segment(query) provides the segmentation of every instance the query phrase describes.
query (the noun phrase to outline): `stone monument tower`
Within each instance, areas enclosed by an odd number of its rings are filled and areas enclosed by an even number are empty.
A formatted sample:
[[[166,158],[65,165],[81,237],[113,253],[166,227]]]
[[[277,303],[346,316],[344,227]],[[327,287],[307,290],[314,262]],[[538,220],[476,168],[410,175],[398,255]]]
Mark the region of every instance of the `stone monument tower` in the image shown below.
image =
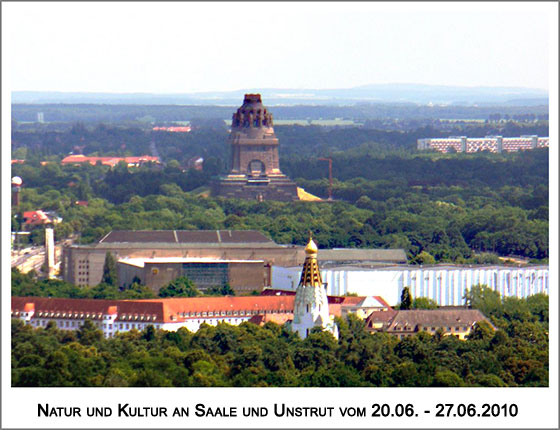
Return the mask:
[[[272,115],[262,103],[260,94],[246,94],[242,105],[233,115],[229,140],[230,154],[230,171],[228,175],[220,178],[212,184],[212,192],[214,196],[255,200],[270,200],[289,201],[298,200],[297,188],[295,183],[282,173],[279,166],[278,141],[274,132]]]

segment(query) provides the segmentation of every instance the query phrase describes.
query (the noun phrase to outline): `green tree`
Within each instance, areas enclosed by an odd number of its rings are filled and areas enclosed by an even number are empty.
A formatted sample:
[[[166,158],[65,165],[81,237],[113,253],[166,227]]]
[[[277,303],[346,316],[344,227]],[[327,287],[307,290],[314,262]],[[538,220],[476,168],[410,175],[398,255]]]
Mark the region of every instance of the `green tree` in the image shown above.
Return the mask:
[[[411,309],[412,305],[412,300],[409,287],[404,287],[401,294],[401,300],[399,308],[402,310],[407,310]]]
[[[413,300],[412,307],[414,309],[436,309],[438,308],[438,304],[434,300],[424,297],[418,297]]]
[[[195,297],[203,295],[196,287],[190,279],[186,277],[179,277],[164,287],[161,288],[159,292],[159,297]]]
[[[426,265],[431,265],[436,263],[435,259],[431,254],[426,251],[421,251],[411,262],[415,264]]]
[[[82,345],[93,345],[100,342],[103,338],[103,334],[101,330],[99,330],[91,320],[86,320],[83,324],[78,331],[78,339]]]
[[[464,382],[461,377],[454,372],[448,370],[444,370],[436,373],[432,385],[438,387],[452,387],[465,386]]]
[[[118,285],[117,269],[116,265],[116,261],[113,255],[108,251],[106,254],[103,268],[102,283],[117,287]]]
[[[471,289],[467,290],[464,297],[465,304],[471,308],[480,310],[486,317],[494,316],[498,316],[502,315],[503,309],[501,298],[499,293],[484,285],[474,285]]]

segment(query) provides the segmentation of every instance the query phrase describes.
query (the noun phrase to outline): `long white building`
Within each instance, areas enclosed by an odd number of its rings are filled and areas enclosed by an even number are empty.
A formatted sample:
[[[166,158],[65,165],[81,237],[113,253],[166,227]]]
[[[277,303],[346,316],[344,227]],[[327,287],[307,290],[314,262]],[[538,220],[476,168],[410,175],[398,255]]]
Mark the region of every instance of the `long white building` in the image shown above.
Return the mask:
[[[485,284],[503,296],[522,298],[539,293],[549,294],[549,266],[512,267],[506,266],[474,266],[470,267],[445,265],[435,266],[394,266],[378,268],[362,268],[343,266],[321,269],[323,280],[327,285],[327,295],[342,295],[353,293],[363,296],[381,296],[392,306],[398,304],[404,287],[409,287],[413,297],[426,297],[435,301],[442,306],[456,306],[465,304],[463,298],[466,290],[477,284]],[[272,289],[295,290],[301,275],[301,267],[281,267],[273,266],[272,271]]]
[[[516,152],[522,150],[528,150],[549,147],[549,137],[541,137],[534,135],[526,135],[528,136],[512,137],[492,136],[469,138],[465,136],[452,136],[448,138],[426,138],[417,140],[417,150],[424,150],[430,149],[440,152],[450,152],[450,151],[471,153],[481,151],[487,151],[495,153],[508,152]]]

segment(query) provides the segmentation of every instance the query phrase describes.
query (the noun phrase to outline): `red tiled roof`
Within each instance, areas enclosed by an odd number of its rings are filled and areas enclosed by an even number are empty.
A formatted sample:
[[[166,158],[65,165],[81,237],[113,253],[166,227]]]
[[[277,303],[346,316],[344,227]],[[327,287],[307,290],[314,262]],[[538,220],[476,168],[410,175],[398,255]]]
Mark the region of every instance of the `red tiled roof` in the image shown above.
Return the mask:
[[[377,301],[381,303],[384,307],[391,308],[391,304],[390,306],[381,296],[373,296]]]
[[[263,325],[267,322],[273,322],[277,324],[282,325],[287,322],[293,320],[293,314],[279,314],[276,313],[272,314],[261,314],[252,316],[248,321],[257,325]]]
[[[171,126],[169,127],[153,127],[152,131],[158,131],[177,132],[190,132],[192,127],[188,126]]]
[[[226,296],[224,297],[206,297],[184,298],[154,299],[141,300],[146,302],[158,301],[163,303],[164,309],[164,322],[173,322],[182,321],[192,318],[198,318],[193,316],[189,317],[184,316],[185,313],[201,312],[211,313],[234,311],[255,311],[259,313],[266,313],[293,312],[294,304],[294,296],[273,297],[251,296],[244,296],[238,297]]]
[[[98,161],[105,165],[116,166],[120,161],[124,161],[128,164],[139,164],[145,162],[159,162],[159,158],[151,156],[145,155],[141,156],[121,157],[94,157],[96,156],[87,157],[82,154],[75,155],[70,155],[64,158],[61,162],[62,164],[77,163],[84,163],[88,162],[93,165],[97,164]]]
[[[340,304],[344,306],[355,306],[361,303],[366,297],[364,296],[327,296],[329,305],[334,304]],[[267,288],[261,292],[261,296],[295,296],[295,291]],[[379,296],[372,296],[382,305],[389,308],[391,307],[388,303]]]
[[[341,304],[345,305],[346,306],[355,306],[362,302],[363,301],[365,297],[351,296],[342,296],[342,300]]]
[[[27,211],[23,213],[23,217],[25,221],[26,224],[42,224],[50,222],[49,218],[43,211],[39,210],[37,211]]]
[[[33,297],[11,297],[12,312],[19,312],[26,309],[26,307],[33,303],[35,311],[35,316],[44,312],[52,313],[59,318],[70,318],[72,317],[98,319],[102,318],[102,315],[111,315],[116,308],[119,314],[119,319],[126,315],[141,315],[155,317],[154,321],[163,322],[163,307],[162,303],[152,302],[108,300],[94,299],[71,299],[55,298]]]
[[[185,321],[192,318],[225,317],[233,316],[233,314],[222,315],[222,312],[243,312],[248,316],[255,312],[265,316],[264,321],[270,320],[265,315],[278,315],[273,318],[279,321],[292,316],[295,296],[261,296],[176,298],[133,300],[70,299],[29,297],[12,297],[12,312],[17,313],[34,306],[36,317],[40,313],[45,312],[52,313],[51,317],[64,318],[82,318],[101,319],[103,315],[112,315],[117,314],[117,321],[141,320],[162,323]],[[330,304],[329,309],[331,315],[341,315],[341,304]],[[200,313],[200,316],[194,316],[193,313]]]

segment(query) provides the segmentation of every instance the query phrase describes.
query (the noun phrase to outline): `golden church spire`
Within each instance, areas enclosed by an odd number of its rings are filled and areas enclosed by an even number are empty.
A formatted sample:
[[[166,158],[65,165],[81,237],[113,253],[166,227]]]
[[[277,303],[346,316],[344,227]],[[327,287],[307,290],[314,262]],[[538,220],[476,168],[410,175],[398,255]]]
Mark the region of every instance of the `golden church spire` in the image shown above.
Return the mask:
[[[313,240],[310,233],[309,241],[305,249],[306,254],[306,258],[303,267],[300,281],[300,285],[305,286],[322,286],[322,280],[317,261],[318,248],[316,244]]]
[[[303,265],[300,282],[296,289],[294,304],[294,317],[291,325],[291,329],[299,334],[301,338],[306,338],[314,327],[320,327],[324,330],[329,331],[336,338],[338,338],[338,330],[333,318],[329,313],[329,307],[326,287],[323,283],[317,260],[318,248],[316,244],[313,240],[310,231],[309,241],[305,249],[306,257]]]

